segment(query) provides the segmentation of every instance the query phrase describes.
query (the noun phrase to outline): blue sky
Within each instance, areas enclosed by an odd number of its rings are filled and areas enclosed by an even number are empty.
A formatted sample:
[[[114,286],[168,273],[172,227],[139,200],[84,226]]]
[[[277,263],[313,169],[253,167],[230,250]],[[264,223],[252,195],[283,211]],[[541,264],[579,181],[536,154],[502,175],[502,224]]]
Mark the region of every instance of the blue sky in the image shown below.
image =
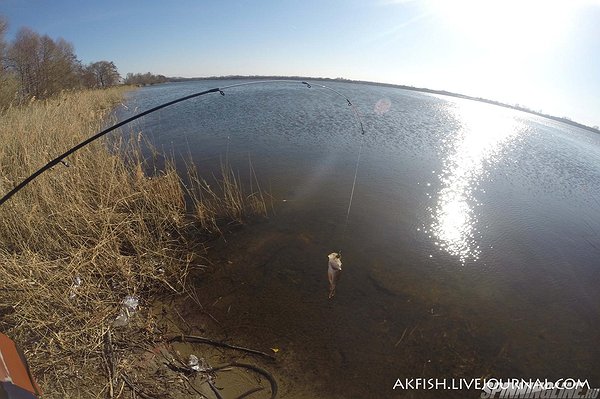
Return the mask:
[[[370,80],[447,90],[526,106],[558,116],[565,116],[590,125],[600,125],[600,0],[340,0],[200,1],[146,1],[0,0],[0,13],[7,18],[10,26],[9,40],[22,25],[55,38],[62,37],[74,44],[78,57],[84,61],[113,60],[123,76],[128,72],[150,72],[184,77],[240,74],[245,75],[299,75]]]

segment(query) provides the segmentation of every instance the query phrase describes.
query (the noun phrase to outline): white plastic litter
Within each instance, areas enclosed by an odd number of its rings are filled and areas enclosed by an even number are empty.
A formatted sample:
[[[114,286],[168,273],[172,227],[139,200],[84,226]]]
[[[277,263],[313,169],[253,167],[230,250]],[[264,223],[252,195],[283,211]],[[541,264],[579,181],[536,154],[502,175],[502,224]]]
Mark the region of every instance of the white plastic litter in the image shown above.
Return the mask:
[[[199,371],[200,369],[199,361],[198,357],[192,354],[189,355],[188,363],[188,367],[195,371]]]
[[[72,299],[77,295],[77,291],[78,289],[82,284],[82,279],[78,276],[76,276],[70,290],[69,298]]]
[[[188,360],[187,366],[191,369],[195,371],[206,371],[210,368],[209,367],[204,358],[200,358],[200,359],[196,356],[192,354],[190,354]]]
[[[121,327],[127,325],[131,317],[136,312],[139,302],[138,298],[134,296],[128,295],[123,300],[121,303],[121,306],[119,314],[113,323],[113,326],[117,327]]]

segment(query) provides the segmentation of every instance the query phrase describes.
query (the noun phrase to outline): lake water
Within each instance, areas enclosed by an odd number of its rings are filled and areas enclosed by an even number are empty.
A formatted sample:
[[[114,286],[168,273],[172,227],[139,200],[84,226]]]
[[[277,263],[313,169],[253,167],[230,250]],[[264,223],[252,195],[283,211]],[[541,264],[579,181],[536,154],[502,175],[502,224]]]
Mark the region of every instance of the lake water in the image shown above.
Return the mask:
[[[391,391],[397,378],[438,377],[550,378],[588,378],[592,387],[600,386],[600,167],[600,135],[526,113],[468,100],[363,84],[325,83],[350,98],[362,116],[366,133],[363,137],[351,109],[342,97],[316,86],[310,89],[296,82],[242,86],[184,102],[146,117],[132,126],[165,152],[180,157],[190,154],[201,170],[210,175],[226,155],[242,176],[248,173],[249,158],[263,188],[273,196],[273,210],[268,219],[246,227],[218,246],[223,269],[206,278],[202,291],[206,297],[221,297],[210,309],[218,319],[248,345],[281,348],[278,356],[298,366],[297,390],[308,382],[324,397],[439,397],[439,393]],[[142,88],[130,94],[124,116],[196,91],[234,84],[240,81],[199,81]],[[342,249],[344,270],[334,300],[327,300],[327,254]],[[363,147],[348,225],[344,227],[360,143]]]

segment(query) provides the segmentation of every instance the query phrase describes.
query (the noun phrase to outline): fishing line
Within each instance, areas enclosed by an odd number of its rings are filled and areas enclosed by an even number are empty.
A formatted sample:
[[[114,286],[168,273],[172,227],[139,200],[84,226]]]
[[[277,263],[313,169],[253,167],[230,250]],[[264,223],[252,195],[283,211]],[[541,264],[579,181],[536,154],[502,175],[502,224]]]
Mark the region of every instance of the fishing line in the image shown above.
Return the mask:
[[[315,83],[309,83],[305,81],[289,80],[263,80],[265,81],[247,82],[231,85],[223,88],[229,88],[261,83],[284,82],[302,83],[303,84],[310,88],[314,86],[328,90],[345,99],[348,105],[352,109],[354,116],[360,127],[361,131],[361,142],[360,144],[356,162],[354,176],[345,219],[340,242],[344,245],[352,205],[353,203],[353,198],[355,190],[359,166],[363,148],[365,131],[362,119],[357,109],[347,96],[336,90],[328,86]],[[341,250],[337,253],[341,254]]]
[[[341,238],[342,245],[345,241],[346,233],[349,221],[349,218],[355,189],[357,178],[360,161],[364,143],[364,133],[361,137],[361,141],[356,162],[354,175],[352,187],[349,199],[349,202],[344,225],[342,232],[342,240]],[[339,252],[341,255],[341,250]]]
[[[304,85],[309,88],[313,86],[319,87],[332,92],[344,98],[352,110],[361,130],[361,135],[365,134],[363,124],[360,115],[350,99],[338,91],[328,86],[296,80],[261,80],[263,81],[244,82],[210,89],[185,96],[176,99],[159,105],[135,115],[115,124],[112,126],[99,132],[78,144],[52,160],[26,178],[0,199],[0,205],[4,204],[9,199],[43,173],[60,163],[68,165],[64,159],[85,146],[100,138],[114,130],[142,117],[172,105],[208,94],[213,93],[219,93],[224,96],[225,94],[224,90],[239,87],[258,84],[281,83],[296,83]],[[347,226],[354,188],[356,181],[356,175],[358,168],[358,161],[357,163],[354,180],[346,222]]]

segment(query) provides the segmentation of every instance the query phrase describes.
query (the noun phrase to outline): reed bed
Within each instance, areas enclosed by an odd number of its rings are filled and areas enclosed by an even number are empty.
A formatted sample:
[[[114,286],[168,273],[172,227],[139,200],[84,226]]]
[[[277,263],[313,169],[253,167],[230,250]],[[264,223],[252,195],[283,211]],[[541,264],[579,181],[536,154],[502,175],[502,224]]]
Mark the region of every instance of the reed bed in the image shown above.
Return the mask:
[[[135,334],[121,341],[121,346],[138,341],[135,337],[153,333],[147,317],[117,328],[115,322],[126,296],[135,296],[143,306],[167,292],[184,293],[189,272],[202,262],[202,244],[199,238],[220,233],[223,222],[242,222],[250,214],[266,214],[265,197],[254,181],[251,192],[245,193],[240,179],[227,163],[222,164],[222,174],[210,185],[192,163],[188,163],[187,176],[180,176],[172,160],[167,160],[160,170],[152,168],[139,141],[112,137],[86,146],[66,160],[69,166],[59,165],[41,176],[0,207],[0,330],[10,336],[23,348],[35,375],[48,397],[66,397],[67,392],[80,392],[81,397],[98,396],[97,390],[81,393],[84,386],[97,386],[97,372],[90,376],[85,370],[107,370],[105,343],[108,332]],[[0,115],[0,193],[6,193],[21,180],[54,157],[99,130],[113,108],[122,101],[125,87],[106,90],[71,92],[46,101],[32,101],[28,106],[4,110]]]

